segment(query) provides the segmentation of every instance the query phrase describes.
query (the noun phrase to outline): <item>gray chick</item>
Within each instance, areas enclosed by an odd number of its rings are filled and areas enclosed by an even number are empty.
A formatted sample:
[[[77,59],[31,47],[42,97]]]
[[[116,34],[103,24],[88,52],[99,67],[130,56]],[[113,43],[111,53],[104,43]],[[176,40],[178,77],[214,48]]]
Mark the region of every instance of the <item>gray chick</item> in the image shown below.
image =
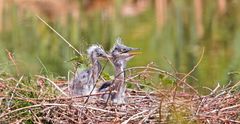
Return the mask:
[[[105,59],[109,57],[110,57],[103,49],[103,48],[97,45],[93,45],[88,48],[87,52],[92,64],[92,67],[86,70],[82,71],[77,70],[74,76],[70,82],[69,87],[70,93],[72,96],[81,95],[89,95],[90,93],[93,89],[96,82],[97,81],[102,68],[101,63],[100,65],[99,59],[103,58]]]
[[[112,57],[111,60],[114,66],[115,72],[115,77],[113,81],[103,83],[99,89],[98,90],[99,92],[114,91],[117,93],[112,93],[110,96],[110,100],[117,104],[121,104],[125,103],[125,95],[126,87],[125,78],[125,74],[124,70],[128,61],[135,55],[137,54],[131,51],[139,50],[138,48],[134,48],[128,47],[122,44],[120,38],[118,38],[115,44],[111,50],[110,53]],[[109,96],[108,94],[104,94],[106,95],[102,95],[102,98],[106,100]]]

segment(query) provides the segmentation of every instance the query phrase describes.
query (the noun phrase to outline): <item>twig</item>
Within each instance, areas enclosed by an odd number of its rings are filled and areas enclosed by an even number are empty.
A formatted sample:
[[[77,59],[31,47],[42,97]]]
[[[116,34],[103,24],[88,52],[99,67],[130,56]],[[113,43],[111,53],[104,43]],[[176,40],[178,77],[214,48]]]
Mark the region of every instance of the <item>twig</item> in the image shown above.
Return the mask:
[[[16,90],[16,89],[21,81],[22,81],[23,77],[22,75],[21,77],[17,83],[15,87],[16,88],[14,88],[9,101],[8,102],[8,109],[10,109],[9,106],[10,108],[11,101],[13,97]]]
[[[236,105],[231,106],[220,109],[220,111],[224,111],[229,109],[233,109],[239,107],[240,107],[240,104],[236,104]]]
[[[167,62],[174,71],[175,75],[177,73],[177,69],[173,66],[172,62],[165,56],[164,57],[165,61]]]
[[[36,101],[49,101],[64,100],[68,100],[80,98],[89,97],[89,95],[84,95],[80,96],[76,96],[68,97],[70,96],[66,97],[51,98],[25,98],[17,97],[13,97],[13,99],[21,100],[33,103],[36,103]],[[101,92],[97,93],[91,94],[91,96],[97,96],[111,93],[109,92]],[[5,95],[1,95],[0,93],[0,97],[9,98],[9,97]],[[113,93],[115,93],[114,91]]]
[[[153,70],[155,70],[157,72],[168,75],[174,78],[182,83],[183,83],[187,86],[198,95],[199,95],[198,91],[191,86],[185,81],[168,72],[160,69],[159,68],[151,67],[147,67],[142,66],[138,67],[133,67],[125,69],[125,71],[129,71],[135,69],[143,69],[147,68]]]
[[[37,15],[35,16],[39,19],[46,25],[55,33],[66,43],[70,46],[68,47],[70,47],[75,51],[82,57],[84,56],[75,48],[61,35],[53,28],[45,21],[40,17]]]
[[[145,110],[143,111],[142,111],[132,116],[123,122],[122,124],[128,124],[129,121],[142,117],[143,116],[138,116],[148,111],[150,110]]]
[[[185,79],[194,71],[195,71],[196,67],[197,68],[201,61],[202,61],[205,49],[203,48],[202,54],[201,54],[200,58],[197,63],[190,72],[185,75],[180,81],[180,82],[184,82]],[[196,92],[194,93],[200,94],[193,88],[191,87],[193,86],[191,86],[187,83],[183,83],[192,89],[194,91]]]
[[[160,108],[160,107],[156,107],[150,111],[148,115],[143,118],[139,123],[144,123],[150,116],[152,114],[159,108]],[[159,113],[159,117],[161,120],[161,116],[160,118],[161,114],[162,113]],[[160,101],[160,106],[161,106],[161,102]],[[161,111],[161,110],[160,109],[160,111]]]
[[[0,115],[0,118],[2,118],[10,114],[23,110],[34,108],[46,106],[64,106],[66,107],[70,105],[65,104],[49,103],[41,103],[43,104],[38,104],[30,106],[28,106],[16,109],[11,111],[7,113],[4,113]],[[90,109],[103,112],[108,113],[114,114],[118,114],[123,115],[127,113],[119,112],[115,112],[102,109],[89,106],[77,105],[73,105],[71,106],[76,107],[85,108],[83,107]]]
[[[43,63],[39,57],[37,57],[37,58],[39,62],[42,66],[44,69],[47,74],[48,72],[48,71],[46,67]]]
[[[160,101],[159,110],[159,121],[161,124],[162,120],[162,100]]]
[[[217,87],[213,90],[212,91],[210,94],[210,96],[214,95],[220,87],[220,84],[218,83]]]
[[[235,124],[240,124],[240,121],[236,120],[227,119],[216,116],[204,115],[198,115],[201,117],[206,117],[204,119],[205,121],[207,117],[208,118],[216,120],[220,120],[227,123],[228,122],[237,123]],[[211,121],[208,122],[211,123]]]
[[[36,77],[37,77],[48,80],[56,89],[60,91],[63,95],[68,96],[63,90],[62,92],[62,89],[57,86],[54,82],[47,78],[39,75],[36,75]]]
[[[200,107],[202,106],[206,99],[204,98],[203,97],[199,105],[198,106],[196,113],[197,117],[199,115]]]
[[[240,85],[240,81],[238,81],[234,86],[233,85],[229,91],[229,94],[236,86]]]
[[[181,80],[182,81],[186,79],[194,70],[195,72],[195,70],[198,66],[202,60],[204,53],[205,50],[204,47],[201,55],[200,58],[197,63],[190,72],[185,75]]]
[[[41,121],[40,120],[34,112],[30,109],[29,109],[32,114],[35,119],[36,117],[36,121],[37,120],[39,124],[41,124]]]
[[[17,75],[19,75],[19,70],[13,55],[11,52],[6,49],[4,50],[7,52],[9,60],[12,62],[16,69]]]

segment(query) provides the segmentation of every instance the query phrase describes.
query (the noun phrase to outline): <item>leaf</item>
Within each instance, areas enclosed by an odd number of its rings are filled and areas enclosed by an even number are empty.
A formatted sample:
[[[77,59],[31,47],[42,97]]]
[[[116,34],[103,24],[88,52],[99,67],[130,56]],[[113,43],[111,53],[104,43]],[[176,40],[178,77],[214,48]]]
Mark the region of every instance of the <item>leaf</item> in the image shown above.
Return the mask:
[[[102,77],[106,80],[113,80],[114,77],[112,76],[108,73],[103,72],[102,75]]]
[[[85,55],[81,56],[76,56],[65,62],[75,62],[79,64],[79,65],[83,65],[81,64],[86,65],[90,65],[90,63],[87,56]]]
[[[165,78],[167,79],[163,79],[162,82],[168,84],[173,84],[175,81],[173,79]]]
[[[162,79],[166,76],[163,74],[159,74],[159,78]]]

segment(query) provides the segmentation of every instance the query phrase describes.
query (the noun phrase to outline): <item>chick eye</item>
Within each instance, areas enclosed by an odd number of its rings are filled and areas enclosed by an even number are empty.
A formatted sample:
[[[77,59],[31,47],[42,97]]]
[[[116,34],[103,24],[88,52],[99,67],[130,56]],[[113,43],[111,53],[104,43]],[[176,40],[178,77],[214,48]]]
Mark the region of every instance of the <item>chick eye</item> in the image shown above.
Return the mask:
[[[98,53],[98,56],[103,56],[103,54],[102,53]]]
[[[124,48],[120,51],[124,53],[128,51],[126,50],[128,49]]]

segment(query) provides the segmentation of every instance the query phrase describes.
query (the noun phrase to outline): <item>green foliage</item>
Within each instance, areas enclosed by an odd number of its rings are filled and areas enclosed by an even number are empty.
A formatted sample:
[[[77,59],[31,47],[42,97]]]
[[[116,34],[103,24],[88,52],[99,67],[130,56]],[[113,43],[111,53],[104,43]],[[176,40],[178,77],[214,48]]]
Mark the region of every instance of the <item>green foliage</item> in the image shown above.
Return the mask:
[[[172,70],[163,57],[167,57],[173,64],[179,72],[187,73],[191,70],[200,56],[202,47],[206,48],[203,60],[197,69],[193,74],[200,81],[195,85],[207,86],[214,87],[217,81],[221,81],[220,83],[225,84],[229,82],[230,78],[226,76],[229,71],[239,71],[240,67],[239,61],[240,59],[239,43],[240,38],[239,17],[239,1],[227,1],[227,12],[223,15],[217,15],[217,5],[216,1],[204,1],[203,17],[204,35],[201,39],[198,39],[196,33],[195,15],[192,1],[175,1],[169,2],[167,14],[168,19],[161,31],[157,29],[155,15],[154,2],[143,12],[137,16],[129,17],[123,17],[120,13],[123,2],[119,1],[113,5],[114,13],[109,17],[103,19],[103,14],[99,11],[89,15],[83,9],[79,10],[81,14],[80,20],[75,20],[69,17],[66,25],[62,25],[58,22],[50,22],[47,18],[41,17],[46,21],[75,47],[83,53],[90,44],[97,43],[103,45],[106,50],[110,49],[116,37],[121,36],[125,44],[131,46],[141,48],[143,54],[134,58],[129,62],[129,66],[136,66],[148,64],[152,60],[164,70]],[[9,61],[5,51],[7,48],[14,56],[21,74],[37,74],[41,72],[47,75],[51,74],[67,76],[68,70],[73,70],[73,62],[83,63],[88,65],[86,58],[78,58],[71,48],[66,44],[44,24],[34,16],[35,14],[28,11],[21,16],[18,12],[18,6],[11,5],[3,11],[3,30],[0,34],[0,71],[5,72],[16,73],[16,67]],[[170,83],[175,82],[171,80],[165,79],[162,82]],[[82,5],[80,0],[79,5]],[[110,70],[106,70],[108,73]]]
[[[167,85],[172,86],[175,82],[176,84],[176,81],[168,76],[168,75],[159,74],[159,78],[161,82],[163,85]]]
[[[115,78],[109,74],[110,73],[102,72],[101,76],[106,80],[113,80]]]

